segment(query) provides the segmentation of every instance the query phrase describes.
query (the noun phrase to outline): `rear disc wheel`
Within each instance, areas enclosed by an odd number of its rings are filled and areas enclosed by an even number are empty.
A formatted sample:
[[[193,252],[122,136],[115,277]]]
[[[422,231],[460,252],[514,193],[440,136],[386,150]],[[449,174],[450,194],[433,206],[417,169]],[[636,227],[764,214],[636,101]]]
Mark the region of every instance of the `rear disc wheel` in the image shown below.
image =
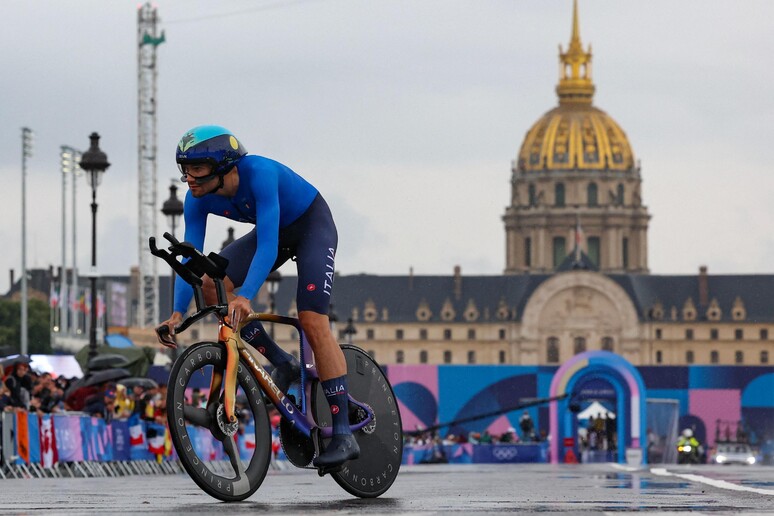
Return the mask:
[[[355,400],[368,406],[375,415],[375,420],[353,434],[360,448],[360,458],[343,463],[342,470],[331,474],[335,481],[350,494],[363,498],[378,497],[389,489],[398,475],[402,459],[403,445],[402,424],[396,398],[389,383],[380,367],[369,355],[359,348],[349,345],[341,345],[346,360],[348,392]],[[319,383],[315,382],[315,412],[319,426],[331,426],[331,417],[327,401]],[[366,412],[349,403],[350,423],[354,424],[362,419]],[[325,439],[322,444],[327,445],[330,439]]]

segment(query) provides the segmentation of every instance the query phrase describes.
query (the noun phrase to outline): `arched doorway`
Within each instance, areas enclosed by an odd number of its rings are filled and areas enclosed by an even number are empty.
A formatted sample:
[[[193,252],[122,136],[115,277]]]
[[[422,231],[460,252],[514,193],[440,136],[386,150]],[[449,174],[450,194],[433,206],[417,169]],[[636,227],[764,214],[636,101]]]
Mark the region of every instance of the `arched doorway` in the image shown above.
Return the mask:
[[[566,398],[551,403],[549,409],[549,418],[551,441],[551,463],[561,462],[564,456],[566,438],[572,438],[574,451],[577,456],[577,413],[570,410],[570,404],[579,403],[580,387],[595,382],[611,387],[615,395],[615,425],[618,443],[616,457],[617,462],[626,463],[626,448],[646,450],[646,412],[644,383],[638,371],[627,361],[619,355],[605,351],[589,351],[574,356],[559,368],[552,379],[549,395],[553,397],[569,394]],[[643,452],[642,463],[646,463],[647,459]]]

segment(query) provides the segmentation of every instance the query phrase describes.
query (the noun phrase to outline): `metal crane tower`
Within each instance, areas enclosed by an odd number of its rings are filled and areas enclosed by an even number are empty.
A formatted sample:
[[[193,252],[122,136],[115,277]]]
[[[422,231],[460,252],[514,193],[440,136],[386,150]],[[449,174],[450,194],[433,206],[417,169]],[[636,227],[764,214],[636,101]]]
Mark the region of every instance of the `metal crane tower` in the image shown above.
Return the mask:
[[[138,191],[139,195],[138,238],[140,284],[139,289],[139,304],[136,321],[137,326],[144,327],[154,326],[159,321],[158,276],[156,262],[147,247],[149,237],[156,234],[157,196],[157,118],[156,114],[157,72],[156,49],[165,39],[163,31],[159,34],[157,9],[148,2],[138,8]]]

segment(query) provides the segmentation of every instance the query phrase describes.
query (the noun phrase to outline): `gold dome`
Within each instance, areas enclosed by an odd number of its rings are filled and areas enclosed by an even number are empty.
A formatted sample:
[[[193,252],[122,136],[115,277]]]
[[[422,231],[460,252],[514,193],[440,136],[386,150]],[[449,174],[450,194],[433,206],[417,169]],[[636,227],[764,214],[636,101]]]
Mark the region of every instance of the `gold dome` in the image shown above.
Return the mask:
[[[563,52],[560,44],[560,80],[556,89],[559,97],[559,106],[548,112],[530,128],[521,147],[518,158],[518,167],[524,171],[557,170],[599,170],[628,171],[634,168],[633,152],[625,133],[615,121],[603,111],[591,105],[595,88],[591,79],[591,46],[587,52],[583,50],[579,35],[577,7],[577,1],[574,5],[572,34],[567,53]]]

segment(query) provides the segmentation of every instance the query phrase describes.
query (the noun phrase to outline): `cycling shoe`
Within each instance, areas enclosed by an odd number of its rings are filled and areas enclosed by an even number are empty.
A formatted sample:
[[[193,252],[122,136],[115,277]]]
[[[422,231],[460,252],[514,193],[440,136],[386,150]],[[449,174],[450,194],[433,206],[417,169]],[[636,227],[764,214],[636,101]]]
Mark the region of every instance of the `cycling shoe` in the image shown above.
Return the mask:
[[[340,465],[349,460],[358,458],[360,454],[360,450],[357,442],[352,434],[335,434],[324,452],[314,459],[313,465],[318,468],[323,468],[330,469]]]

